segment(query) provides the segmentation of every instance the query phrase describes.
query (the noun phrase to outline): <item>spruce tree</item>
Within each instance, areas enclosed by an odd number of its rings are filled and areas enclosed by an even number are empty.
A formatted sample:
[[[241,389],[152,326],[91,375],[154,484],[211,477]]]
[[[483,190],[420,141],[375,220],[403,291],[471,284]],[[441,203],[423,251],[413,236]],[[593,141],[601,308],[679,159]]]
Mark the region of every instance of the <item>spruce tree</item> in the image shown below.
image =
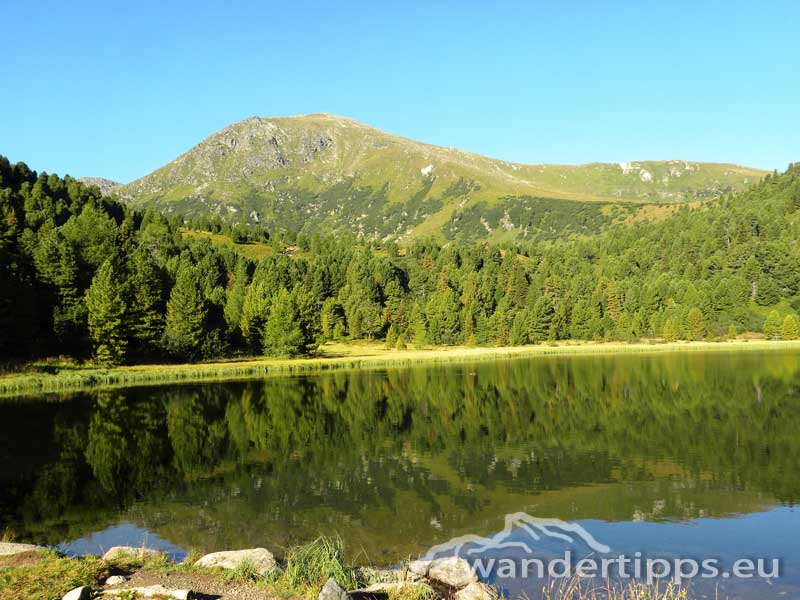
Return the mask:
[[[132,337],[142,351],[149,353],[155,352],[163,335],[164,327],[163,285],[161,274],[151,254],[147,249],[140,247],[130,256],[128,270],[130,274],[128,279],[130,308],[128,321]]]
[[[120,289],[120,282],[117,280],[111,259],[107,259],[100,267],[94,277],[85,297],[86,305],[88,312],[88,320],[89,332],[93,347],[95,359],[100,365],[108,367],[118,365],[124,361],[127,343],[124,322],[126,307]]]
[[[165,346],[172,354],[189,359],[196,359],[200,354],[204,332],[206,312],[199,282],[194,268],[183,260],[178,269],[175,284],[172,288],[167,306],[165,337]]]
[[[304,338],[298,313],[288,291],[284,287],[272,298],[270,312],[263,329],[262,337],[263,351],[265,355],[274,357],[287,358],[298,356],[303,353],[304,345]]]

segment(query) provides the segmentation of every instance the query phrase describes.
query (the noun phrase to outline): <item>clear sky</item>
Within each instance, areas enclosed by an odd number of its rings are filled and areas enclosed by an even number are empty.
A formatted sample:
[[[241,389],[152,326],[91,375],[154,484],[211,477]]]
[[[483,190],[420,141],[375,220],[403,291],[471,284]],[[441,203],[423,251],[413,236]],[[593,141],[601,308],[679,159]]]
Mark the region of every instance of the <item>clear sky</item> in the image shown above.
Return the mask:
[[[672,1],[422,2],[179,2],[84,2],[0,0],[0,49],[3,59],[0,93],[0,153],[38,169],[77,176],[100,176],[127,182],[161,166],[223,126],[246,117],[328,112],[344,115],[406,137],[521,162],[571,163],[675,158],[739,163],[773,170],[800,159],[800,4],[798,0],[751,2]]]

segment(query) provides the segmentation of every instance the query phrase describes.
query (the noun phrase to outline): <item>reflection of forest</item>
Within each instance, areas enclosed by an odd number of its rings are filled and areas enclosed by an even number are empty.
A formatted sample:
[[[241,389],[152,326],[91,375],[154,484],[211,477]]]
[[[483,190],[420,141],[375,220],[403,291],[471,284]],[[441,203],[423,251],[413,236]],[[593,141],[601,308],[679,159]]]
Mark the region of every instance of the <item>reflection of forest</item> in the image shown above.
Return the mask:
[[[0,404],[0,520],[21,536],[45,543],[73,538],[126,517],[183,546],[205,548],[262,544],[278,549],[324,532],[341,534],[351,550],[363,550],[371,560],[395,559],[467,530],[485,533],[498,529],[506,512],[521,510],[568,519],[678,519],[752,511],[777,501],[794,502],[800,497],[800,413],[797,355],[712,355],[584,357],[521,360],[469,366],[344,373],[233,384],[139,389],[74,398],[60,403]]]

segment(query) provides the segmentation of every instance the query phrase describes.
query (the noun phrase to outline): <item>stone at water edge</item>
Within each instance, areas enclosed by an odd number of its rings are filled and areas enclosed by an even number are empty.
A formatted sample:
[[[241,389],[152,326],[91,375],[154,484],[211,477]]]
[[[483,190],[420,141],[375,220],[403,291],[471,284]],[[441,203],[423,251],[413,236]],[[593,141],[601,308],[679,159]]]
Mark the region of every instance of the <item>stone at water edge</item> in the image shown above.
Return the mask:
[[[62,597],[62,600],[91,600],[93,595],[92,592],[92,588],[88,586],[81,586],[70,591]]]
[[[32,544],[12,543],[0,542],[0,556],[8,556],[41,549],[41,547]]]
[[[408,566],[409,572],[420,577],[427,577],[431,561],[427,560],[417,560],[411,562]]]
[[[483,583],[473,582],[457,592],[454,596],[454,600],[499,600],[499,594],[494,587]]]
[[[350,600],[350,596],[332,577],[328,579],[318,595],[318,600]]]
[[[159,584],[145,587],[141,587],[107,590],[102,593],[105,595],[118,595],[122,592],[133,592],[136,598],[154,598],[174,600],[193,600],[196,596],[192,590],[170,590]]]
[[[195,566],[210,568],[237,569],[245,560],[251,562],[259,575],[264,576],[276,569],[277,564],[271,552],[264,548],[257,548],[233,551],[225,551],[217,552],[205,555],[195,562]]]
[[[105,580],[105,585],[115,586],[116,585],[120,585],[126,582],[126,578],[120,575],[115,575],[108,577],[106,581]]]
[[[427,570],[427,577],[432,580],[440,582],[455,588],[461,588],[478,581],[478,577],[467,561],[460,557],[456,556],[435,559],[429,563]]]
[[[128,546],[116,546],[111,548],[103,555],[102,559],[106,561],[112,561],[121,558],[126,558],[141,559],[152,556],[160,555],[163,553],[155,549],[145,548],[136,548]]]

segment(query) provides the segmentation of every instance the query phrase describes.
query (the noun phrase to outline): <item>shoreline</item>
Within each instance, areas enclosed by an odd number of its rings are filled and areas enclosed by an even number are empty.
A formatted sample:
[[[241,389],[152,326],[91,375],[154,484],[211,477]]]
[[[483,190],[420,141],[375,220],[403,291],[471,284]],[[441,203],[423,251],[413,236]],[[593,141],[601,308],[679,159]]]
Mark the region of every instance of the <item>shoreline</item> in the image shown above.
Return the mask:
[[[130,365],[105,369],[92,367],[66,367],[52,374],[32,371],[0,375],[0,399],[20,398],[43,394],[52,394],[131,387],[188,383],[238,381],[281,375],[302,375],[337,370],[371,369],[480,362],[505,359],[561,356],[673,353],[700,352],[783,351],[800,350],[800,341],[736,340],[715,342],[706,341],[657,343],[593,342],[565,342],[543,345],[496,347],[467,347],[461,346],[403,350],[388,350],[380,343],[338,343],[321,346],[321,356],[293,359],[251,358],[199,363]]]

